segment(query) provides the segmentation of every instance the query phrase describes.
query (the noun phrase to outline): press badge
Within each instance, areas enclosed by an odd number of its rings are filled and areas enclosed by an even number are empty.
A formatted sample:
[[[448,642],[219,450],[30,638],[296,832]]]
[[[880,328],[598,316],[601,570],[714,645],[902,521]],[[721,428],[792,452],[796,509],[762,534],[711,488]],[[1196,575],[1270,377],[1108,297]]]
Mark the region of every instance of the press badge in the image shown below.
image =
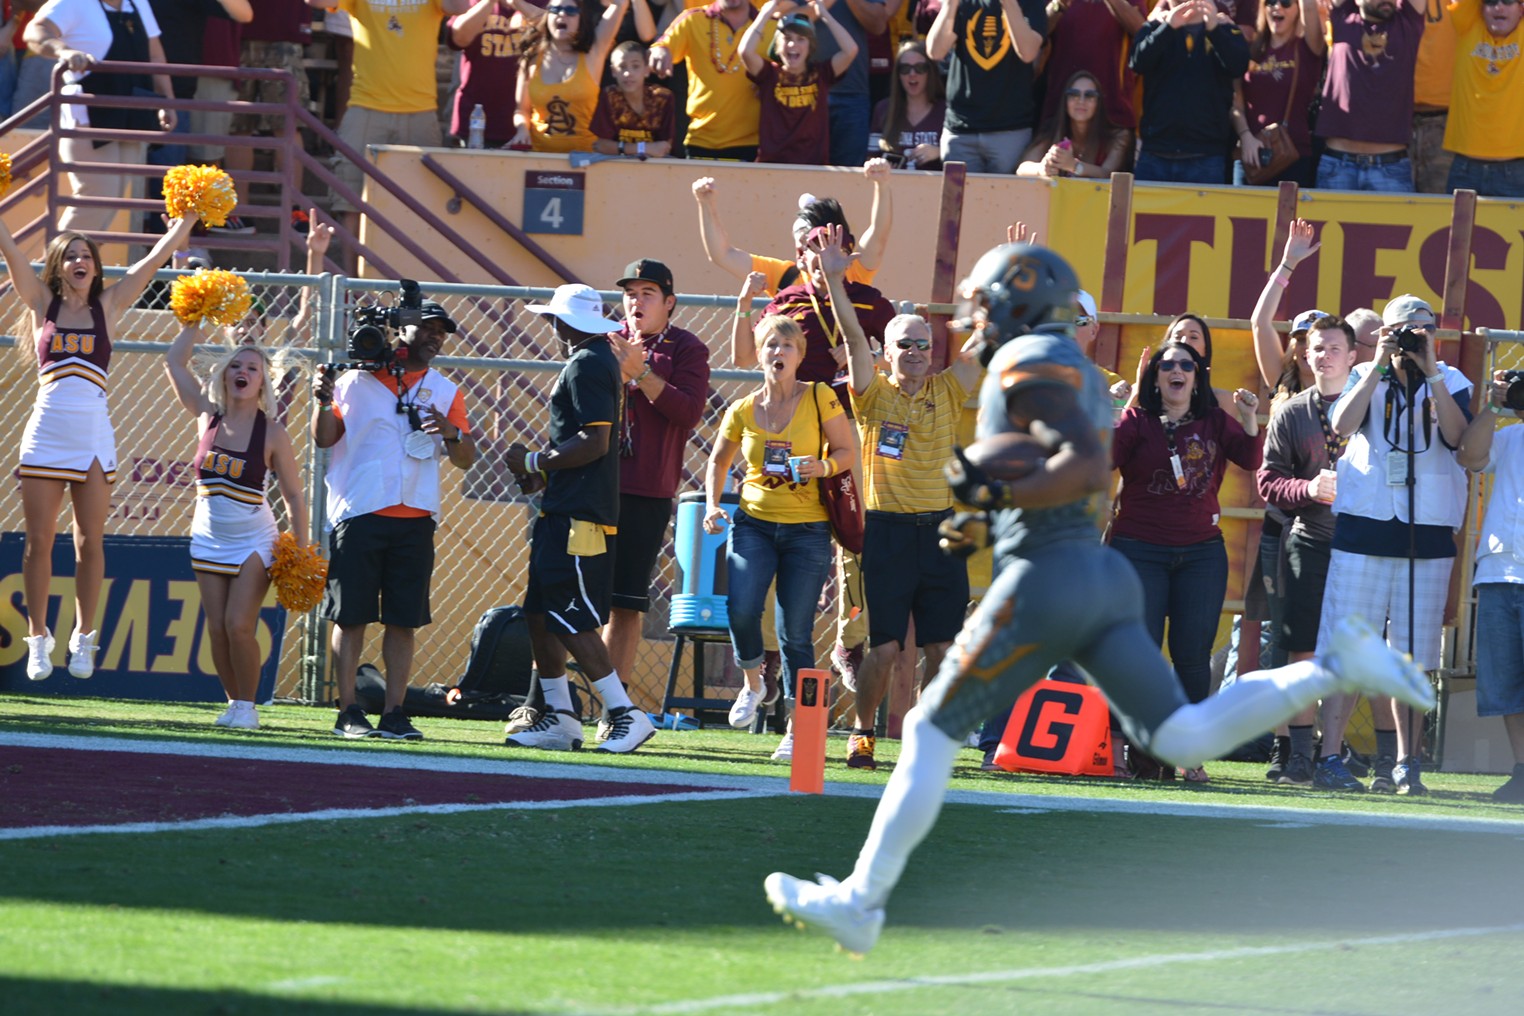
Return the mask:
[[[1392,449],[1387,452],[1386,467],[1386,483],[1391,486],[1404,486],[1407,481],[1407,473],[1408,453],[1402,450]]]
[[[1170,461],[1172,470],[1177,487],[1183,490],[1186,486],[1186,479],[1181,459],[1178,454],[1171,454]]]
[[[876,454],[884,458],[899,460],[903,459],[905,443],[908,437],[908,425],[885,422],[881,426],[876,450]]]
[[[765,476],[789,477],[788,460],[791,454],[791,441],[770,440],[765,442],[763,456],[763,472]]]

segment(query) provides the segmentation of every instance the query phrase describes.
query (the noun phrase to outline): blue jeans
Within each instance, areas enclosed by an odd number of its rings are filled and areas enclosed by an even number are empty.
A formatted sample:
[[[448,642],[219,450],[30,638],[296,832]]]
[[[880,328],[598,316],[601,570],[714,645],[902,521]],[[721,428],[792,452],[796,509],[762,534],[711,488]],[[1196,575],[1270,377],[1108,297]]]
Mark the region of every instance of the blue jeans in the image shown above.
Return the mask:
[[[1494,161],[1476,160],[1457,154],[1451,166],[1446,187],[1451,192],[1460,189],[1474,190],[1481,196],[1516,198],[1524,197],[1524,159],[1500,160]]]
[[[13,93],[12,112],[19,110],[48,91],[54,61],[40,56],[28,55],[21,59],[18,70],[18,77]],[[49,124],[48,115],[46,111],[35,115],[20,126],[33,129],[45,129]]]
[[[1192,184],[1223,185],[1229,181],[1228,155],[1189,156],[1180,158],[1165,158],[1145,150],[1138,155],[1135,167],[1135,178],[1140,181]]]
[[[1524,713],[1524,585],[1512,583],[1483,583],[1476,586],[1477,599],[1476,622],[1476,708],[1479,716],[1504,716]]]
[[[1227,587],[1228,559],[1221,535],[1200,543],[1178,547],[1152,544],[1129,538],[1113,537],[1112,546],[1132,563],[1144,588],[1144,623],[1154,640],[1163,646],[1166,617],[1169,623],[1168,654],[1189,702],[1203,701],[1210,691],[1210,658]]]
[[[0,119],[8,118],[14,111],[14,100],[19,72],[19,55],[13,52],[7,57],[0,57]]]
[[[1352,156],[1326,148],[1319,160],[1316,185],[1318,189],[1396,193],[1410,193],[1414,191],[1412,161],[1406,157],[1387,163],[1376,164],[1358,156]]]
[[[728,618],[735,663],[742,668],[759,666],[764,658],[761,618],[768,589],[776,577],[776,627],[782,657],[785,694],[791,697],[795,671],[815,666],[814,628],[820,594],[833,565],[829,522],[775,523],[756,519],[738,510],[734,513],[727,541],[727,566],[729,571]]]
[[[868,95],[840,95],[833,91],[828,93],[829,139],[829,157],[831,165],[858,166],[863,164],[867,150],[871,118],[871,103]]]

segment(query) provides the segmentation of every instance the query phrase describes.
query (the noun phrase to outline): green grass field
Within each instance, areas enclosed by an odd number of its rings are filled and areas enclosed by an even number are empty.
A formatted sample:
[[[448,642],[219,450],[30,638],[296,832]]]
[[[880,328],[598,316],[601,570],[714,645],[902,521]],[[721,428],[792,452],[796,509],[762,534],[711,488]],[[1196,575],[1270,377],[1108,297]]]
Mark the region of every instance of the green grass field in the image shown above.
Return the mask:
[[[955,799],[906,872],[878,949],[859,962],[832,951],[826,938],[785,928],[762,901],[761,880],[770,871],[847,873],[889,767],[869,775],[830,765],[826,797],[781,794],[781,768],[765,758],[776,740],[727,731],[664,733],[634,757],[509,755],[494,724],[422,720],[423,745],[347,744],[326,734],[331,712],[285,706],[262,710],[266,730],[245,736],[212,731],[210,707],[0,697],[0,788],[40,778],[4,761],[15,744],[41,735],[200,742],[205,749],[348,751],[362,758],[532,763],[525,769],[590,777],[637,768],[654,782],[667,770],[756,790],[745,799],[399,815],[233,828],[0,839],[0,1009],[7,1013],[367,1013],[371,1012],[889,1014],[1416,1013],[1524,1012],[1524,810],[1497,808],[1484,796],[1501,778],[1433,773],[1429,799],[1343,798],[1266,786],[1259,766],[1217,763],[1205,788],[981,774],[972,750],[954,782]],[[91,751],[70,754],[88,768]]]

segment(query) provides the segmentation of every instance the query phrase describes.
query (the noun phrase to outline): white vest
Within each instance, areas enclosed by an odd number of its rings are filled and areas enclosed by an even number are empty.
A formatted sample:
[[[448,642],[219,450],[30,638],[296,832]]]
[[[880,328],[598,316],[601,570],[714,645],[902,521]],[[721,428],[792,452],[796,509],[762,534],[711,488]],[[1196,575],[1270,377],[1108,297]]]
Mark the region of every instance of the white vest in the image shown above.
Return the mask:
[[[1336,515],[1347,514],[1371,519],[1408,521],[1408,495],[1407,486],[1387,484],[1387,461],[1393,445],[1383,432],[1386,381],[1374,393],[1361,428],[1350,437],[1344,454],[1337,463],[1337,493],[1332,509]],[[1416,523],[1458,529],[1464,519],[1468,487],[1467,473],[1456,461],[1454,452],[1443,444],[1427,383],[1418,390],[1415,400],[1421,408],[1424,398],[1430,398],[1431,417],[1429,442],[1425,448],[1423,419],[1414,419],[1416,445],[1422,449],[1414,458],[1416,480],[1415,493]],[[1471,388],[1470,381],[1460,371],[1440,363],[1445,386],[1452,394]],[[1399,442],[1406,448],[1406,409],[1395,418],[1389,429],[1400,429]],[[1356,365],[1357,374],[1372,369],[1371,363]]]
[[[336,382],[333,402],[341,414],[345,433],[333,447],[325,479],[327,520],[330,529],[346,519],[400,504],[437,514],[440,506],[439,459],[447,453],[443,441],[434,435],[434,456],[426,460],[412,458],[404,451],[404,441],[411,430],[408,415],[396,413],[397,395],[367,371],[349,371]],[[419,406],[431,405],[440,416],[446,416],[457,393],[458,387],[430,368],[409,391],[406,400]]]

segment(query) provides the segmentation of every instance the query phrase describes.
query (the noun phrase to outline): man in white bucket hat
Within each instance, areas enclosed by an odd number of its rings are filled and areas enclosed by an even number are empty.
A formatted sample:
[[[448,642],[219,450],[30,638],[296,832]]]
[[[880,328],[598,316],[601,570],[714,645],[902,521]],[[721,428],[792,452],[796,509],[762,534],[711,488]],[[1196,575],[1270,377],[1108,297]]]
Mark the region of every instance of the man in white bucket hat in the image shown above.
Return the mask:
[[[577,284],[558,286],[548,304],[525,306],[530,313],[550,318],[568,358],[551,391],[549,441],[536,440],[536,451],[516,442],[507,452],[507,464],[527,492],[543,490],[540,515],[533,529],[527,584],[523,603],[545,708],[530,728],[508,732],[507,745],[555,750],[580,749],[584,730],[573,709],[566,669],[568,654],[575,659],[606,706],[611,730],[598,752],[630,753],[655,734],[648,716],[631,702],[599,633],[610,617],[613,551],[619,508],[619,448],[616,429],[623,417],[623,381],[619,362],[607,338],[620,324],[605,318],[602,299],[590,286]]]

